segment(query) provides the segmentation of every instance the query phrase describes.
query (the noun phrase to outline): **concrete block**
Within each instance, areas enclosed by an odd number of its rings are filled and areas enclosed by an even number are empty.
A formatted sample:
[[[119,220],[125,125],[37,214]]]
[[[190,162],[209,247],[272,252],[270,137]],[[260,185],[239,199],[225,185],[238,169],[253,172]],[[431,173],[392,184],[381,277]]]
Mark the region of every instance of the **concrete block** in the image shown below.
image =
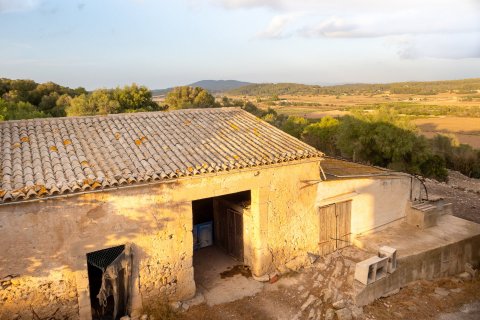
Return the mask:
[[[387,259],[387,272],[389,273],[393,273],[397,268],[397,250],[393,248],[387,246],[383,246],[379,248],[379,254],[378,252],[379,257],[386,257]]]
[[[428,204],[418,204],[407,208],[406,220],[408,224],[418,227],[420,229],[424,229],[432,227],[437,225],[438,212],[436,209],[436,207]]]
[[[375,256],[360,262],[356,264],[355,273],[355,279],[363,284],[367,285],[376,281],[386,276],[387,272],[387,263],[388,257],[381,257]]]

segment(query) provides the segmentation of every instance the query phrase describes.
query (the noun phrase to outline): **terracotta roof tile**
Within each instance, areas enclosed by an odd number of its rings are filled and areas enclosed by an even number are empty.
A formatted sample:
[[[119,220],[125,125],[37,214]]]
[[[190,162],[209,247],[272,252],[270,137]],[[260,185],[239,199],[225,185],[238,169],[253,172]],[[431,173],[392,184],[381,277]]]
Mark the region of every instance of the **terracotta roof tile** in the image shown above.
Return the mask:
[[[0,202],[19,200],[85,190],[91,190],[141,182],[173,179],[179,177],[258,166],[322,156],[320,152],[238,108],[221,108],[217,109],[197,109],[162,112],[111,115],[105,116],[39,119],[0,122]]]

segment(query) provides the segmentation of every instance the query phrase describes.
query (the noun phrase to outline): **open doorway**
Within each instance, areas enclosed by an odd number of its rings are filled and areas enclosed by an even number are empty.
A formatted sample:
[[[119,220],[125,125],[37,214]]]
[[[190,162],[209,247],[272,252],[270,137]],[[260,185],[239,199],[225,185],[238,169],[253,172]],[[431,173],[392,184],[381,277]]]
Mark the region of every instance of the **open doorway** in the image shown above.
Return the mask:
[[[248,223],[251,198],[250,191],[242,192],[192,201],[193,236],[194,242],[193,254],[194,276],[197,287],[207,290],[214,286],[216,282],[221,279],[226,272],[230,272],[238,269],[239,273],[244,272],[249,267],[244,266],[246,258],[244,236]]]
[[[87,253],[88,278],[89,283],[91,310],[93,320],[115,320],[119,319],[123,316],[128,315],[130,300],[131,274],[131,266],[132,258],[129,245],[122,245],[93,252]]]

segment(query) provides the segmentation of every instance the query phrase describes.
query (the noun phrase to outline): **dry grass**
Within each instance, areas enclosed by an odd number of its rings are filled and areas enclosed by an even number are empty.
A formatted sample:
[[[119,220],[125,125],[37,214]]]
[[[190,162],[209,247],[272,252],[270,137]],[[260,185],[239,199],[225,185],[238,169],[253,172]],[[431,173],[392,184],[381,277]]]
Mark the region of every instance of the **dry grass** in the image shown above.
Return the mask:
[[[267,101],[256,102],[256,97],[246,97],[251,101],[265,109],[270,107],[274,109],[278,112],[290,116],[299,116],[311,119],[318,119],[325,116],[330,116],[337,117],[349,114],[349,109],[353,107],[359,107],[377,104],[401,102],[416,103],[420,105],[424,105],[470,107],[480,105],[480,95],[476,94],[472,100],[466,99],[466,95],[451,93],[444,93],[432,95],[388,94],[383,93],[376,95],[342,95],[338,96],[330,95],[324,95],[294,96],[290,95],[280,96],[280,101],[276,101],[275,104],[284,103],[293,105],[281,106],[279,105],[273,106]],[[430,138],[439,133],[446,133],[455,135],[460,143],[468,144],[476,148],[480,148],[480,118],[463,118],[451,116],[417,119],[413,121],[419,128],[421,133]],[[239,99],[244,98],[230,96],[230,98]]]
[[[421,133],[430,138],[439,133],[453,134],[460,143],[469,144],[475,148],[480,148],[480,118],[470,118],[448,117],[437,117],[435,118],[426,118],[414,120],[414,123],[420,128]]]
[[[386,103],[403,102],[415,103],[427,105],[448,106],[460,106],[467,107],[480,105],[480,95],[475,95],[471,101],[467,100],[465,95],[453,93],[443,93],[435,95],[390,94],[383,93],[375,95],[341,95],[337,96],[333,95],[316,95],[298,96],[288,95],[280,96],[281,101],[276,101],[277,104],[282,101],[295,104],[291,106],[273,106],[279,112],[289,115],[301,116],[309,118],[321,118],[326,111],[345,111],[352,107]],[[263,101],[259,103],[256,102],[256,97],[246,97],[263,108],[273,107],[267,101]],[[242,99],[242,96],[228,96],[234,99]]]
[[[152,318],[156,320],[173,320],[180,319],[181,315],[178,311],[174,310],[167,302],[163,301],[159,301],[155,302],[151,301],[143,306],[142,310],[142,314],[145,314]]]

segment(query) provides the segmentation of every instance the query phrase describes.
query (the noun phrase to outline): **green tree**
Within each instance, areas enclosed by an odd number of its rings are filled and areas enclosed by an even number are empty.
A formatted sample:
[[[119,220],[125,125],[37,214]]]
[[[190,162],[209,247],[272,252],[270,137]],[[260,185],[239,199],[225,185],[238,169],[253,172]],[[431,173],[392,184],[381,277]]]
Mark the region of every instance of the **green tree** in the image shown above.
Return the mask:
[[[168,93],[165,99],[165,103],[169,108],[174,109],[201,108],[209,108],[218,106],[215,102],[215,98],[206,90],[199,87],[194,87],[184,86],[182,87],[177,87]]]
[[[329,116],[326,117],[322,117],[320,121],[309,125],[305,127],[301,136],[302,140],[328,155],[334,156],[339,153],[336,146],[336,140],[338,132],[338,129],[340,125],[340,121]]]
[[[67,115],[66,110],[69,106],[71,102],[72,98],[71,96],[67,94],[62,94],[64,95],[59,96],[55,103],[55,108],[51,110],[51,115],[54,117],[63,117]]]
[[[114,99],[118,101],[120,105],[119,113],[120,112],[151,111],[159,110],[158,104],[152,100],[152,93],[147,87],[143,86],[139,86],[134,83],[132,85],[121,88],[117,88],[113,91],[113,95]]]
[[[95,105],[93,105],[90,101],[89,97],[85,94],[81,94],[70,101],[70,105],[66,108],[66,112],[67,116],[76,116],[95,115],[97,110],[96,109]]]
[[[112,97],[112,91],[105,89],[94,90],[91,94],[87,95],[83,94],[74,98],[70,101],[70,105],[66,108],[66,112],[68,116],[102,115],[109,114],[118,113],[121,109],[120,103]]]
[[[31,104],[27,102],[21,101],[17,102],[11,101],[5,101],[2,99],[0,99],[0,112],[5,114],[1,117],[5,120],[18,120],[23,119],[42,118],[46,116],[43,112],[39,111]]]
[[[363,115],[347,116],[343,118],[338,129],[337,146],[343,156],[358,161],[415,174],[422,174],[429,177],[434,177],[442,180],[446,178],[445,163],[432,154],[428,141],[422,136],[418,136],[413,126],[390,110],[380,110],[372,115]]]
[[[0,99],[0,121],[6,120],[5,119],[7,115],[7,102],[1,98]]]
[[[307,120],[301,117],[291,116],[282,124],[281,128],[282,130],[291,135],[297,138],[301,138],[300,137],[305,128],[309,124]]]

